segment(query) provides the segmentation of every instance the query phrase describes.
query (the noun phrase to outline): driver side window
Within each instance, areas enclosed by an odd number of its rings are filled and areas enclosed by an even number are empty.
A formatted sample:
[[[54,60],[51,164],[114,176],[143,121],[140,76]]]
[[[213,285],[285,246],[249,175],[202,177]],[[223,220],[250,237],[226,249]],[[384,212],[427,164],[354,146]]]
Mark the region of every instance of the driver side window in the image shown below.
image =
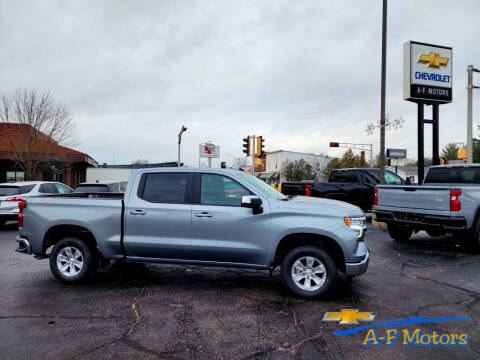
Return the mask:
[[[386,184],[391,185],[401,185],[402,183],[401,179],[398,176],[391,172],[387,171],[386,171],[384,175],[385,181]]]
[[[209,174],[202,174],[201,177],[200,203],[206,205],[240,206],[241,206],[241,202],[242,196],[250,195],[250,191],[235,181],[223,175]]]

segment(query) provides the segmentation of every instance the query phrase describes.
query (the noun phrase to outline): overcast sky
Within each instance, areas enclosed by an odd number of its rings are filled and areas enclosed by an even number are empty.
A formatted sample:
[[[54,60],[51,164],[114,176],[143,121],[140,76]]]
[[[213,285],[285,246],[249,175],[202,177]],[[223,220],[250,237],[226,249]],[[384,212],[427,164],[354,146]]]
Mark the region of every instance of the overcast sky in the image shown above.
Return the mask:
[[[0,75],[2,92],[10,92],[20,87],[53,92],[54,96],[68,105],[78,124],[79,148],[101,163],[129,163],[138,158],[156,162],[176,160],[177,134],[182,124],[188,128],[182,142],[183,162],[192,165],[198,164],[198,144],[208,139],[221,146],[222,159],[231,162],[231,156],[242,156],[242,138],[248,134],[264,135],[267,151],[282,149],[339,156],[344,150],[328,148],[329,141],[373,143],[378,152],[379,134],[366,135],[367,123],[378,120],[380,112],[381,0],[345,1],[261,1],[205,1],[18,1],[0,0]],[[480,67],[480,49],[478,45],[480,6],[479,0],[445,1],[390,1],[388,15],[387,90],[387,113],[407,119],[403,129],[387,133],[387,147],[407,148],[409,157],[416,158],[416,104],[402,100],[402,45],[404,41],[413,40],[453,47],[453,103],[440,106],[440,144],[466,141],[466,68],[470,63]],[[474,124],[480,123],[480,89],[474,96]],[[431,128],[426,124],[426,157],[431,155]],[[480,86],[480,74],[475,81]]]

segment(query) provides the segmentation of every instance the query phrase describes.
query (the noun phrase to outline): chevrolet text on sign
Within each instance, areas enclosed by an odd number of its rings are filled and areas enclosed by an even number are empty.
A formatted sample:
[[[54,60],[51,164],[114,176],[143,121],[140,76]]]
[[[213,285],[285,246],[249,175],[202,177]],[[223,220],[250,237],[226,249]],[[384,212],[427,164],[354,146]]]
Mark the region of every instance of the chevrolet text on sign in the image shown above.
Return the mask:
[[[413,41],[408,41],[404,43],[404,99],[412,101],[425,101],[432,102],[447,103],[452,101],[452,48],[443,46],[427,44]]]

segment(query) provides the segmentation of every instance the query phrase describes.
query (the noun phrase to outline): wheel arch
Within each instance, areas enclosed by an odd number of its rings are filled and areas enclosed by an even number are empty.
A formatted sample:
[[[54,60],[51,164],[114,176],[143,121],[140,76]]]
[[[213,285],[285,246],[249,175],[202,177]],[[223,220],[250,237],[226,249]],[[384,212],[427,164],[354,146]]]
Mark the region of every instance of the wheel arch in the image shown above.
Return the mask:
[[[327,252],[333,259],[337,268],[345,274],[346,268],[344,252],[338,242],[331,238],[320,234],[301,232],[303,233],[294,233],[284,236],[279,242],[276,248],[273,263],[273,267],[280,265],[283,259],[288,252],[297,247],[304,245],[310,245],[315,246]]]
[[[68,237],[75,237],[83,241],[93,250],[100,253],[96,239],[92,232],[88,229],[82,226],[69,224],[63,224],[61,225],[56,225],[50,228],[45,234],[42,247],[43,253],[51,246],[55,244],[62,239]]]

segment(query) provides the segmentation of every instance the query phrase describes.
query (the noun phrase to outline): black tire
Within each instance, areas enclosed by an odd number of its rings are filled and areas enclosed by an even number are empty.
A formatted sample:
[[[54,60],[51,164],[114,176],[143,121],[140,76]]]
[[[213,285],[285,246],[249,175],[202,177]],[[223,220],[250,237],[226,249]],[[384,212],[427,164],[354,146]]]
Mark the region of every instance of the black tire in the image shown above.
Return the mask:
[[[476,224],[472,231],[468,231],[465,237],[468,239],[468,250],[472,253],[476,254],[480,253],[480,219]]]
[[[294,249],[288,252],[282,261],[281,268],[281,278],[282,282],[287,289],[296,295],[308,298],[317,297],[326,293],[331,289],[332,289],[337,279],[337,268],[332,257],[323,250],[315,246],[305,245]],[[304,282],[297,285],[293,278],[292,271],[295,263],[301,259],[305,260],[308,257],[313,258],[316,260],[311,268],[317,268],[320,262],[324,268],[324,272],[319,274],[318,278],[314,273],[314,277],[308,280],[311,287],[315,284],[312,290],[306,290],[301,288],[300,286],[307,286],[306,274],[303,280]],[[303,276],[304,274],[299,274],[296,275]]]
[[[413,232],[413,230],[411,227],[403,225],[389,224],[388,227],[388,231],[390,235],[394,241],[404,243],[402,242],[407,242],[411,236]]]
[[[77,238],[69,237],[70,238],[65,238],[57,242],[52,250],[49,258],[51,270],[56,279],[64,283],[72,284],[81,282],[96,271],[96,267],[97,261],[91,248],[83,241]],[[62,270],[59,266],[63,263],[67,267],[66,270]],[[68,257],[69,251],[72,256]],[[82,267],[79,266],[80,260]]]
[[[5,220],[0,220],[0,226],[2,226],[8,221]]]

